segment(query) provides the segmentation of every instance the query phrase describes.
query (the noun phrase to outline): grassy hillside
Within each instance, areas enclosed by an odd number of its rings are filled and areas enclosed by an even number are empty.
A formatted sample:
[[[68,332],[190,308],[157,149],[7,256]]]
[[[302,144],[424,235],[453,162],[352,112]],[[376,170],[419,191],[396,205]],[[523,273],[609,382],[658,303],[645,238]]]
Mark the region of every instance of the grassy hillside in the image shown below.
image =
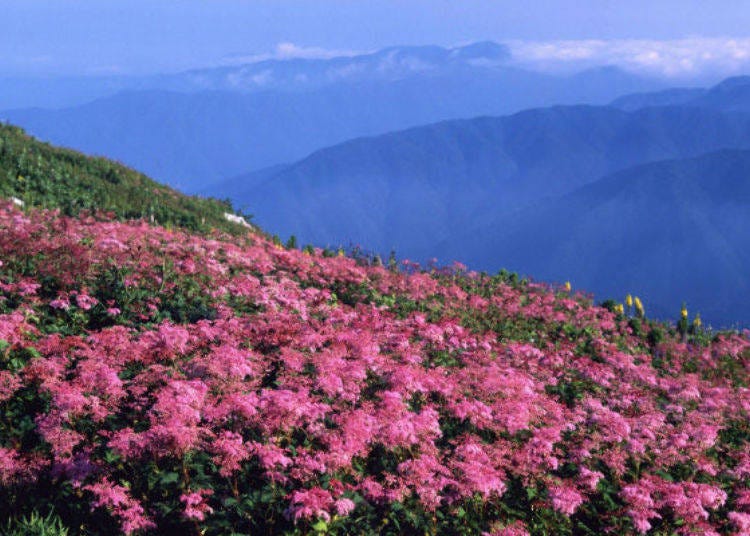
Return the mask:
[[[111,211],[120,219],[146,218],[160,224],[176,225],[194,231],[206,231],[213,228],[236,232],[243,228],[225,220],[224,213],[233,211],[229,203],[186,196],[118,163],[102,158],[91,158],[75,151],[60,148],[35,140],[18,127],[0,124],[0,198],[16,197],[29,205],[47,208],[59,208],[65,215],[76,215],[81,211]]]
[[[10,517],[12,534],[29,534],[29,526],[54,525],[47,533],[98,535],[216,536],[237,534],[334,535],[564,536],[606,534],[741,534],[750,529],[750,399],[750,342],[744,335],[707,333],[687,312],[679,327],[652,322],[617,304],[597,308],[584,293],[529,283],[506,274],[489,277],[460,269],[399,272],[372,261],[281,248],[257,234],[207,238],[142,223],[69,218],[47,211],[20,211],[8,203],[0,210],[0,530]]]

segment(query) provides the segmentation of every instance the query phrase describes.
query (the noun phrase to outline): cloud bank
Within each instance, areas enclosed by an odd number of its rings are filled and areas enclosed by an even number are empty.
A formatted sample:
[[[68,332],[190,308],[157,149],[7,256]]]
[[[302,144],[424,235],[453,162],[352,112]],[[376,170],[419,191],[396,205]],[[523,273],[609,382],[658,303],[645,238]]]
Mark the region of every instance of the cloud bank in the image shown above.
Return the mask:
[[[601,40],[595,39],[544,41],[522,40],[497,40],[501,44],[509,46],[513,64],[537,70],[571,72],[604,65],[613,65],[629,71],[646,75],[688,80],[750,73],[750,37],[726,38],[690,37],[676,40],[624,39]],[[267,60],[306,59],[328,59],[336,57],[349,57],[373,52],[302,46],[291,42],[281,42],[271,52],[260,54],[237,54],[222,58],[219,64],[227,66],[249,64]]]
[[[727,75],[747,72],[750,67],[750,38],[715,38],[692,37],[678,40],[572,40],[550,41],[514,41],[508,42],[516,62],[545,69],[573,69],[603,65],[614,65],[630,70],[646,74],[680,78],[689,78],[705,75]]]
[[[336,57],[345,57],[354,56],[363,53],[359,51],[335,49],[331,49],[320,47],[309,47],[303,46],[290,42],[282,42],[277,44],[272,52],[260,54],[239,54],[226,56],[222,58],[220,63],[224,65],[237,65],[254,63],[267,60],[306,59],[328,59]]]

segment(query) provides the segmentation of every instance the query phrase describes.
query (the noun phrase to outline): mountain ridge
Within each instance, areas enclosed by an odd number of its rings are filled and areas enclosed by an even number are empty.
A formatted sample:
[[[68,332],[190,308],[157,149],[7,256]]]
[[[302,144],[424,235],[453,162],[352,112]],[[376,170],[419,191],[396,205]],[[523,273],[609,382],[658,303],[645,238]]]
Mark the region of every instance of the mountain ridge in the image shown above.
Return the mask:
[[[89,153],[107,155],[139,169],[161,181],[189,192],[196,192],[208,185],[252,170],[297,160],[318,149],[364,135],[375,135],[442,120],[487,115],[502,115],[527,108],[555,104],[606,103],[622,91],[658,87],[657,82],[616,71],[588,71],[568,76],[553,76],[503,65],[497,68],[470,66],[458,70],[418,71],[400,78],[357,82],[340,82],[305,91],[269,90],[253,92],[224,91],[178,92],[167,90],[130,90],[80,105],[55,110],[19,109],[0,111],[0,118],[24,127],[39,138]]]
[[[523,272],[545,280],[571,279],[602,297],[617,297],[624,292],[635,292],[652,304],[654,314],[665,318],[676,303],[684,300],[711,322],[726,325],[735,322],[750,326],[750,309],[747,298],[750,294],[750,254],[750,238],[742,235],[750,225],[747,208],[750,202],[750,151],[725,149],[685,159],[672,159],[643,164],[612,174],[561,197],[545,199],[534,205],[500,217],[492,224],[462,234],[443,247],[449,258],[457,258],[478,269],[496,269],[497,260],[502,258],[506,268]]]
[[[223,184],[214,191],[255,213],[258,220],[281,234],[297,233],[299,238],[317,243],[353,240],[386,251],[393,247],[409,256],[410,243],[386,244],[381,237],[399,235],[398,227],[372,235],[372,226],[363,220],[372,216],[365,208],[374,202],[380,210],[400,204],[408,214],[435,195],[443,196],[427,210],[428,222],[420,224],[425,233],[454,225],[444,212],[450,208],[478,213],[483,206],[491,213],[512,208],[546,195],[557,195],[607,174],[646,161],[678,156],[690,156],[726,146],[747,146],[750,134],[748,118],[709,110],[662,108],[627,113],[613,108],[578,106],[531,110],[500,118],[489,117],[443,122],[380,136],[353,140],[319,151],[262,179],[262,184],[243,189],[243,177]],[[350,236],[325,235],[323,228],[337,225],[334,212],[338,211]],[[263,206],[253,206],[252,199],[264,199]],[[397,209],[390,208],[390,218],[399,218]],[[315,199],[325,201],[326,209],[320,209]],[[390,190],[398,201],[387,201]],[[689,127],[702,123],[701,132]],[[449,187],[462,198],[446,192]],[[368,195],[357,188],[368,188]],[[415,234],[414,243],[421,241]],[[254,184],[257,177],[249,176]]]

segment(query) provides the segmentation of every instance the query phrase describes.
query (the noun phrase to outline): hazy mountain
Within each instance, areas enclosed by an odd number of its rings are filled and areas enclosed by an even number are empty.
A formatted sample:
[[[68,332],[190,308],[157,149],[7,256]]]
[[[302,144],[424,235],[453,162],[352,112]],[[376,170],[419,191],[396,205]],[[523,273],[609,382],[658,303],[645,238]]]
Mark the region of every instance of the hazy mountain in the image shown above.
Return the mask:
[[[554,104],[605,103],[622,92],[654,88],[659,84],[610,68],[595,69],[568,76],[553,76],[519,69],[505,64],[502,47],[486,43],[455,49],[443,49],[439,47],[396,48],[365,56],[324,60],[294,60],[265,62],[274,69],[265,91],[249,91],[243,80],[252,78],[261,64],[252,64],[244,77],[242,67],[197,72],[160,80],[170,90],[203,87],[222,90],[193,93],[157,90],[129,91],[81,105],[57,110],[25,109],[0,112],[0,117],[22,126],[40,138],[87,152],[116,158],[174,186],[193,191],[210,183],[255,169],[299,159],[320,148],[362,136],[369,136],[448,119],[512,113],[527,108]],[[292,88],[297,77],[308,82]],[[333,71],[352,73],[336,78]]]
[[[636,93],[622,96],[612,101],[611,105],[618,108],[629,111],[650,106],[690,106],[737,112],[750,112],[750,75],[729,78],[710,88],[676,88],[653,92]]]
[[[324,149],[291,165],[233,179],[208,191],[214,196],[231,198],[236,205],[254,214],[260,226],[283,235],[296,234],[302,241],[320,244],[359,243],[386,253],[392,247],[405,256],[443,257],[443,252],[434,246],[465,228],[480,228],[498,215],[547,197],[568,193],[607,174],[642,163],[669,158],[692,156],[725,147],[750,148],[750,117],[696,108],[650,108],[630,113],[607,107],[575,106],[529,110],[511,116],[444,122],[376,137],[358,139]]]
[[[692,311],[699,311],[710,321],[724,325],[737,321],[750,326],[750,209],[750,151],[725,150],[692,158],[651,163],[621,171],[562,197],[546,200],[522,210],[502,215],[490,224],[456,234],[438,248],[449,258],[460,259],[475,268],[496,271],[500,266],[530,274],[540,280],[571,281],[604,297],[622,298],[625,292],[634,292],[645,298],[646,308],[656,315],[676,315],[684,299]]]
[[[375,52],[321,59],[312,58],[271,59],[255,61],[244,64],[193,70],[175,74],[148,78],[140,81],[140,88],[158,88],[179,91],[224,90],[248,92],[275,90],[292,91],[317,89],[343,83],[366,83],[398,80],[415,75],[434,75],[478,69],[493,69],[508,66],[511,55],[507,46],[491,42],[478,42],[466,46],[451,48],[436,46],[403,46],[389,47]]]
[[[31,107],[43,107],[56,108],[76,105],[124,91],[145,90],[164,90],[192,93],[204,91],[228,91],[248,93],[273,90],[292,91],[307,91],[337,84],[396,80],[415,73],[439,73],[464,69],[496,67],[509,63],[510,53],[507,46],[491,42],[480,42],[460,47],[416,46],[390,47],[379,51],[326,58],[292,58],[264,59],[251,57],[230,59],[231,65],[197,69],[174,73],[137,76],[111,75],[89,76],[70,76],[6,77],[0,80],[0,109]]]
[[[9,109],[35,107],[57,108],[74,106],[125,91],[159,90],[192,93],[207,91],[228,91],[248,94],[269,91],[312,91],[344,84],[365,84],[391,82],[415,76],[482,76],[488,73],[503,73],[507,70],[514,71],[515,63],[507,46],[487,41],[451,48],[436,46],[396,46],[373,52],[351,54],[325,58],[281,58],[243,57],[227,58],[228,65],[196,69],[174,73],[137,76],[113,75],[87,76],[47,76],[5,77],[0,80],[0,109]],[[598,81],[606,91],[605,99],[610,100],[620,92],[652,90],[665,85],[665,81],[642,80],[613,68],[595,69],[602,75]]]
[[[117,77],[57,76],[2,76],[0,80],[0,109],[11,109],[31,107],[56,108],[82,104],[123,90],[126,85],[123,78]]]
[[[703,94],[690,101],[689,105],[705,107],[727,111],[746,112],[750,111],[750,76],[743,76],[730,78],[711,88]]]
[[[637,93],[621,96],[611,102],[611,106],[627,111],[633,111],[642,108],[652,106],[677,106],[686,104],[705,94],[707,90],[703,88],[671,88],[664,90],[655,92]]]

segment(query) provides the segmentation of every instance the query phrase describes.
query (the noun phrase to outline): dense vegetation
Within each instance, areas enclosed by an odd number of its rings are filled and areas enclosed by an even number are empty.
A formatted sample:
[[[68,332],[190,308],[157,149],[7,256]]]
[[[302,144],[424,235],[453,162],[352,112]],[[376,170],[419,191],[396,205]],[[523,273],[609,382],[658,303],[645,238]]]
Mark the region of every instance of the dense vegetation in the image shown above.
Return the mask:
[[[638,315],[617,303],[597,308],[584,294],[530,283],[508,274],[490,276],[454,269],[421,271],[408,264],[399,271],[375,261],[338,256],[329,251],[285,249],[256,234],[203,236],[136,222],[118,222],[99,215],[70,218],[53,211],[22,210],[7,203],[0,210],[0,512],[10,520],[6,533],[89,534],[448,534],[537,535],[593,534],[747,534],[750,529],[750,342],[745,335],[707,333],[685,313],[677,327],[648,321],[638,300]]]
[[[0,124],[0,195],[4,198],[15,197],[30,205],[60,209],[65,215],[76,215],[81,211],[111,211],[120,219],[144,218],[162,225],[174,225],[197,231],[207,231],[213,228],[236,232],[242,230],[239,226],[226,220],[224,213],[233,212],[230,203],[187,196],[160,184],[135,171],[104,158],[91,158],[74,151],[59,148],[38,141],[25,134],[22,129],[9,125]]]

